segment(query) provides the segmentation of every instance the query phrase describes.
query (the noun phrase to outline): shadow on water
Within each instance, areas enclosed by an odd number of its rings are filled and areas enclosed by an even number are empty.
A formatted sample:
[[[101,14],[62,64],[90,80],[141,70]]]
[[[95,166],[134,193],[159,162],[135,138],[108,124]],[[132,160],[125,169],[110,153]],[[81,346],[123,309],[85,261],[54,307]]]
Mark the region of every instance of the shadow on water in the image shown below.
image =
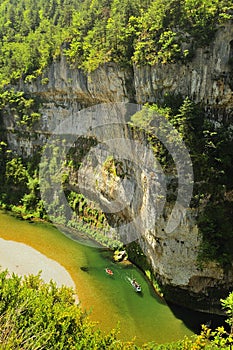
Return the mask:
[[[80,269],[85,272],[89,272],[90,268],[89,270],[89,267],[85,266],[81,266]]]
[[[202,324],[207,325],[209,328],[214,329],[219,326],[223,326],[227,329],[227,325],[225,321],[226,321],[227,317],[219,315],[207,313],[196,311],[180,306],[178,306],[169,302],[167,304],[175,316],[177,318],[183,321],[183,322],[186,326],[188,328],[196,334],[198,334],[201,332],[201,328]]]
[[[142,291],[140,292],[135,292],[138,297],[143,298],[144,295]]]
[[[51,225],[43,223],[35,223],[31,226],[27,222],[19,221],[0,212],[0,236],[4,239],[19,241],[31,246],[64,266],[73,278],[84,310],[88,310],[91,320],[99,323],[101,330],[109,332],[113,328],[120,323],[120,339],[128,341],[136,336],[136,340],[139,345],[151,341],[158,343],[176,341],[193,334],[190,329],[198,328],[200,323],[195,326],[189,311],[174,307],[167,307],[166,302],[157,295],[143,273],[131,264],[117,264],[112,261],[112,252],[106,249],[89,245],[80,232],[81,239],[85,240],[85,244],[80,244],[79,239],[70,231],[64,234],[64,230],[57,230]],[[139,283],[142,289],[142,294],[137,294],[130,283],[129,278],[134,279]],[[106,266],[114,272],[114,278],[106,273]]]

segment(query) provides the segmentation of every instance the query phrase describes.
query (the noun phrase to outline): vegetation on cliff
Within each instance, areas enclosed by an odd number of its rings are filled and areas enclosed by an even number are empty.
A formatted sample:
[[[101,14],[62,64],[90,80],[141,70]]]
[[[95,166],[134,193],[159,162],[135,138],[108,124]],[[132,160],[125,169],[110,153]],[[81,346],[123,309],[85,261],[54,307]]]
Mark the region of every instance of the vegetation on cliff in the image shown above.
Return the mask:
[[[180,96],[165,96],[162,106],[147,106],[152,113],[155,111],[165,116],[174,126],[184,140],[190,154],[194,171],[194,191],[191,206],[199,209],[198,224],[203,237],[203,241],[199,255],[200,261],[215,260],[225,268],[231,263],[233,256],[233,243],[232,228],[233,224],[232,207],[232,170],[233,144],[232,130],[225,124],[215,123],[210,119],[206,118],[204,108],[195,104],[187,98],[183,100]],[[43,202],[40,197],[39,176],[40,148],[35,152],[33,157],[20,157],[9,149],[2,130],[2,137],[0,146],[1,162],[1,179],[0,204],[4,207],[15,211],[26,218],[35,217],[46,219],[48,218]],[[72,217],[67,216],[62,203],[58,199],[51,204],[56,217],[50,218],[55,222],[82,230],[84,229],[102,243],[114,247],[120,246],[115,239],[109,240],[106,235],[100,235],[99,231],[108,232],[110,227],[107,218],[104,213],[75,189],[75,173],[82,163],[83,158],[90,148],[96,144],[96,140],[80,138],[68,152],[66,160],[62,165],[62,180],[55,174],[53,178],[53,184],[62,181],[62,189],[65,193],[68,202],[73,211]],[[40,102],[21,92],[6,90],[0,94],[0,116],[7,115],[14,115],[12,125],[16,132],[30,135],[40,117],[39,110]],[[165,173],[170,174],[176,174],[175,165],[168,151],[158,139],[154,136],[153,127],[148,127],[149,120],[135,120],[129,128],[148,130],[147,139],[156,157],[162,166]],[[111,177],[121,175],[117,173],[113,160],[104,163],[102,170]],[[177,181],[168,188],[168,202],[176,201]],[[57,157],[59,153],[57,147],[53,147],[53,160],[50,165],[51,170],[59,166]],[[47,198],[52,196],[48,179],[48,184],[44,186]]]
[[[10,115],[13,123],[7,127],[19,134],[31,134],[41,116],[39,112],[41,101],[22,92],[12,89],[9,84],[17,83],[21,79],[29,83],[38,76],[42,77],[42,84],[47,85],[46,69],[52,61],[58,59],[62,52],[72,66],[88,72],[107,62],[114,62],[124,67],[135,65],[154,65],[158,63],[187,62],[195,55],[196,48],[207,44],[214,36],[216,29],[225,21],[232,20],[233,6],[231,0],[176,0],[170,1],[134,0],[37,0],[3,0],[0,5],[0,119]],[[215,260],[226,269],[233,260],[233,238],[232,234],[233,218],[232,195],[233,191],[232,174],[233,139],[232,130],[225,124],[215,123],[206,117],[204,108],[178,96],[165,96],[161,106],[149,106],[163,114],[178,129],[189,149],[194,168],[195,184],[191,206],[201,208],[198,217],[198,224],[203,236],[203,242],[200,253],[200,261]],[[117,340],[115,331],[105,336],[91,324],[73,301],[71,291],[65,288],[59,289],[52,283],[46,285],[37,277],[30,277],[24,281],[17,277],[7,278],[6,273],[0,273],[0,324],[1,330],[0,345],[7,349],[22,347],[26,349],[54,349],[58,348],[77,349],[85,348],[92,349],[140,349],[135,345],[122,343]],[[47,219],[47,214],[40,196],[38,166],[40,155],[39,147],[32,157],[20,156],[8,148],[4,129],[1,129],[0,150],[0,171],[1,179],[0,206],[14,210],[25,218],[32,217]],[[67,162],[63,164],[63,187],[69,204],[74,211],[73,217],[66,221],[59,202],[53,202],[59,222],[80,229],[76,218],[80,219],[88,232],[98,238],[98,230],[109,229],[107,217],[81,194],[72,190],[72,184],[69,180],[79,166],[85,153],[77,154],[75,147],[70,152]],[[142,349],[231,349],[233,338],[222,328],[212,331],[205,327],[201,334],[193,339],[186,339],[175,344],[163,345],[147,344]],[[146,136],[165,172],[172,173],[174,165],[166,149],[153,135],[153,129]],[[228,299],[222,302],[228,313],[230,326],[232,327],[233,297],[231,293]],[[169,201],[175,200],[177,187],[176,183],[169,191]],[[113,159],[104,166],[116,176]],[[140,255],[141,264],[146,264],[145,257]],[[137,251],[136,247],[130,251],[132,257]],[[119,244],[113,239],[112,246]]]
[[[55,174],[52,178],[43,183],[44,197],[53,198],[49,211],[54,213],[54,215],[49,215],[41,198],[41,188],[39,172],[39,164],[42,170],[41,153],[43,147],[39,146],[33,151],[33,156],[19,155],[8,147],[4,126],[2,121],[0,128],[0,173],[1,177],[0,196],[0,206],[5,209],[10,210],[25,219],[35,218],[39,219],[50,220],[57,224],[65,225],[79,231],[83,231],[102,244],[112,248],[119,248],[123,245],[113,237],[109,238],[105,233],[109,231],[109,225],[103,212],[98,208],[81,193],[75,189],[75,173],[81,165],[82,159],[91,147],[95,145],[95,140],[91,138],[87,139],[80,138],[74,146],[70,148],[66,156],[66,160],[60,165],[59,158],[60,153],[59,148],[56,144],[52,145],[50,150],[52,157],[51,163],[44,160],[45,168],[49,163],[49,173],[53,174],[54,170],[62,173],[61,178]],[[9,116],[10,124],[9,128],[19,135],[27,136],[29,140],[33,136],[34,131],[37,127],[37,123],[41,116],[39,112],[41,101],[21,92],[11,89],[0,92],[0,119],[7,115]],[[67,215],[61,193],[54,200],[54,195],[52,190],[50,180],[56,185],[61,186],[61,191],[64,192],[70,207],[72,210],[72,215]]]
[[[173,174],[174,180],[168,187],[167,200],[170,204],[176,201],[178,185],[176,177],[176,166],[169,152],[156,136],[158,133],[152,125],[153,117],[157,113],[166,117],[176,129],[185,142],[191,158],[194,174],[194,187],[190,207],[198,209],[197,223],[203,238],[199,253],[200,267],[205,261],[214,260],[219,263],[222,267],[227,268],[230,266],[233,258],[233,236],[232,232],[233,222],[232,212],[233,208],[232,195],[233,183],[231,174],[233,170],[231,160],[233,157],[233,136],[231,127],[226,123],[217,123],[206,117],[204,107],[191,101],[187,98],[184,100],[178,96],[165,96],[164,101],[160,107],[156,105],[147,106],[146,109],[152,113],[144,112],[138,113],[133,117],[132,127],[148,131],[146,137],[162,167],[165,173],[170,176]]]
[[[224,21],[232,18],[233,5],[231,0],[179,0],[167,1],[137,0],[133,1],[125,0],[40,0],[36,1],[30,0],[3,0],[0,5],[0,78],[1,86],[22,78],[29,81],[39,75],[43,76],[44,70],[52,60],[59,58],[62,49],[73,66],[89,71],[93,70],[101,64],[111,61],[121,65],[144,64],[152,65],[158,62],[164,63],[179,60],[185,61],[194,55],[196,47],[209,43],[210,38],[214,36],[217,26]],[[44,85],[48,82],[47,78],[43,78]]]

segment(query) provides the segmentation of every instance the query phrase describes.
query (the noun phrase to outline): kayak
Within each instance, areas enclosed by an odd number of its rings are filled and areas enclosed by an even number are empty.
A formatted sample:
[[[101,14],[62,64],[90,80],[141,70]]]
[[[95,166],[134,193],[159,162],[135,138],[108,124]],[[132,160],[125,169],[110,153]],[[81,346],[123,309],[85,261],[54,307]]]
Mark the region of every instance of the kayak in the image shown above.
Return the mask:
[[[105,270],[107,274],[112,275],[113,275],[113,271],[111,269],[107,268]]]
[[[137,292],[141,292],[141,287],[135,279],[132,279],[128,278],[131,284],[135,290]]]

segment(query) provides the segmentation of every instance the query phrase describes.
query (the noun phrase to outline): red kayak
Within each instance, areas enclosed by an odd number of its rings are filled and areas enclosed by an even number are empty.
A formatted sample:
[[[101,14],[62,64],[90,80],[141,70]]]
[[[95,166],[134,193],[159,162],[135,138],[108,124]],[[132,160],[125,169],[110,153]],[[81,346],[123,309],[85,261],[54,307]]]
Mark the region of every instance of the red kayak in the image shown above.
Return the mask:
[[[107,268],[105,270],[107,274],[112,275],[113,275],[113,271],[111,269]]]

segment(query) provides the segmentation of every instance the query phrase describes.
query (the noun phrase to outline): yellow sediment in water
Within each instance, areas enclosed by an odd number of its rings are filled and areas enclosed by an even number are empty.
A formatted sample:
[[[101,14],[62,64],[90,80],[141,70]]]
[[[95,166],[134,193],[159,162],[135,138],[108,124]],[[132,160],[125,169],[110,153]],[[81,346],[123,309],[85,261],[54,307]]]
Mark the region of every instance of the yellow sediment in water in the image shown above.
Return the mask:
[[[57,229],[51,225],[46,223],[31,223],[19,220],[8,214],[0,212],[0,236],[4,239],[23,243],[32,247],[49,258],[55,260],[65,268],[71,276],[76,286],[78,296],[83,310],[91,311],[90,319],[99,323],[101,329],[105,331],[109,331],[120,323],[120,338],[126,340],[132,340],[136,335],[136,342],[139,344],[150,341],[155,341],[159,343],[181,339],[186,335],[191,335],[192,333],[183,323],[181,320],[177,319],[167,305],[154,293],[152,289],[138,269],[131,265],[119,264],[112,263],[109,257],[109,253],[104,251],[89,247],[76,242],[66,236]],[[143,292],[139,295],[133,290],[131,285],[127,279],[134,277],[140,283]],[[106,266],[110,268],[114,271],[114,276],[108,276],[105,271]],[[81,267],[86,267],[88,271],[82,270]],[[167,328],[169,324],[169,333]]]
[[[87,258],[84,250],[89,248],[81,246],[67,237],[50,224],[37,222],[31,223],[20,220],[8,214],[0,212],[0,236],[4,239],[26,244],[32,247],[49,258],[55,260],[67,270],[71,276],[76,286],[76,290],[83,309],[92,310],[91,314],[91,318],[96,321],[99,320],[99,316],[102,312],[102,303],[96,303],[96,300],[101,297],[97,295],[96,290],[92,285],[91,277],[86,273],[85,275],[79,267],[87,265]],[[95,304],[95,310],[91,309],[93,304]],[[107,329],[111,329],[111,327],[107,327]]]

